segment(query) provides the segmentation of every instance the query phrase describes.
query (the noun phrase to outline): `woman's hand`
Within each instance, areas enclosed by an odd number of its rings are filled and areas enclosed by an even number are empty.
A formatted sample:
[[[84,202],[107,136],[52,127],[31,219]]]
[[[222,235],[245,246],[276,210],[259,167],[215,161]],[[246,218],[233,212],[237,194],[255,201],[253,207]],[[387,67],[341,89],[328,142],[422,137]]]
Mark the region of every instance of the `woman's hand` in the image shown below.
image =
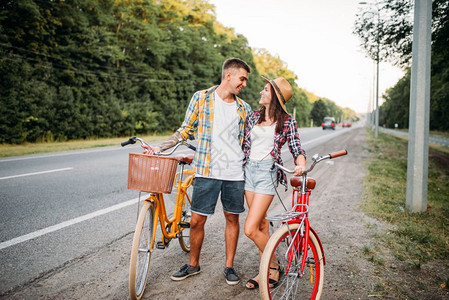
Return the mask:
[[[307,169],[305,169],[305,165],[299,164],[300,165],[296,165],[294,170],[294,174],[295,176],[299,176],[303,174],[302,173]]]

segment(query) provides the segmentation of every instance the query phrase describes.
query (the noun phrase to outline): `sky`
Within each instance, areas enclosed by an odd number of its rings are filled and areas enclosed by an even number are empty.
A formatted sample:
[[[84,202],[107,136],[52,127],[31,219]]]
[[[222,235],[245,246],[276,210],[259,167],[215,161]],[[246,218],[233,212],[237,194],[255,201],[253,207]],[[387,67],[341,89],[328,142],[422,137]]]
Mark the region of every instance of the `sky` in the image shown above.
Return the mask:
[[[375,62],[365,56],[357,36],[352,33],[357,13],[361,7],[358,0],[209,0],[215,7],[216,16],[218,21],[225,26],[234,28],[236,33],[242,34],[246,37],[251,48],[265,48],[271,55],[279,56],[298,77],[297,85],[320,97],[328,98],[341,107],[348,107],[359,113],[364,113],[371,109],[375,92],[375,85],[374,81],[376,69]],[[402,70],[387,63],[380,62],[379,105],[382,103],[381,96],[386,89],[393,87],[404,74]]]

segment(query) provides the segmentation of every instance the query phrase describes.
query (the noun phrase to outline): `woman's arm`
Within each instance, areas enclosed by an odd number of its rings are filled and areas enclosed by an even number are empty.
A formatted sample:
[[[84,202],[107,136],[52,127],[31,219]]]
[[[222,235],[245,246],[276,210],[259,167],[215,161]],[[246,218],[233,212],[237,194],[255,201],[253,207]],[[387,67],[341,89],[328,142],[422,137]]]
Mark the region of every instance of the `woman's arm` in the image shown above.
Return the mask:
[[[301,154],[301,155],[298,156],[296,160],[296,165],[294,171],[294,175],[298,176],[302,174],[305,169],[306,171],[305,163],[306,165],[306,160],[305,156]]]
[[[295,167],[295,171],[294,175],[298,176],[302,174],[304,170],[306,170],[305,166],[306,156],[305,151],[301,147],[298,130],[297,129],[297,123],[291,116],[288,121],[287,132],[287,140],[289,147],[289,149],[292,154],[295,161],[296,166]]]

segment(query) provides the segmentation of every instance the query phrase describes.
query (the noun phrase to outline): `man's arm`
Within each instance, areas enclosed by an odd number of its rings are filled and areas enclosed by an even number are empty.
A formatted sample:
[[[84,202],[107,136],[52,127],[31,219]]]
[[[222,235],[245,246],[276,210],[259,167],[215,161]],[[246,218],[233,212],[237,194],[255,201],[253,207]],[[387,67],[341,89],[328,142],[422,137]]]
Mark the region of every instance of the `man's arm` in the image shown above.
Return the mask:
[[[158,148],[161,149],[158,151],[164,151],[173,147],[178,143],[178,141],[183,139],[181,135],[177,130],[174,134],[165,141],[160,144]]]
[[[161,152],[171,148],[175,146],[182,137],[180,133],[176,132],[165,141],[160,144],[160,146],[153,146],[155,147],[141,145],[143,146],[142,147],[146,149],[143,153],[152,155],[155,153]]]
[[[186,140],[193,136],[194,132],[198,125],[197,116],[198,118],[198,103],[200,92],[196,92],[193,96],[191,100],[187,109],[184,121],[181,127],[169,138],[158,146],[154,147],[145,147],[146,149],[145,153],[152,154],[156,152],[160,152],[164,151],[173,147],[177,144],[179,140]]]

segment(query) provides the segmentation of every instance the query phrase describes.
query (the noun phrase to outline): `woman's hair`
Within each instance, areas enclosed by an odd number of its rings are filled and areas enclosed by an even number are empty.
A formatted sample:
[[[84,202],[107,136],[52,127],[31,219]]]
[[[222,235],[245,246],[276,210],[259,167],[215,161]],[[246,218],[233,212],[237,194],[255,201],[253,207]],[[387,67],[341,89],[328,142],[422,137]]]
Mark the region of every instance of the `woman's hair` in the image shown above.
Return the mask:
[[[270,118],[274,120],[274,122],[277,122],[275,130],[275,132],[281,132],[283,128],[284,124],[285,121],[288,115],[287,114],[283,109],[271,84],[269,84],[271,93],[271,100],[268,114]],[[266,110],[265,106],[262,106],[260,110],[260,114],[261,114],[257,124],[259,124],[265,121],[265,114]]]

